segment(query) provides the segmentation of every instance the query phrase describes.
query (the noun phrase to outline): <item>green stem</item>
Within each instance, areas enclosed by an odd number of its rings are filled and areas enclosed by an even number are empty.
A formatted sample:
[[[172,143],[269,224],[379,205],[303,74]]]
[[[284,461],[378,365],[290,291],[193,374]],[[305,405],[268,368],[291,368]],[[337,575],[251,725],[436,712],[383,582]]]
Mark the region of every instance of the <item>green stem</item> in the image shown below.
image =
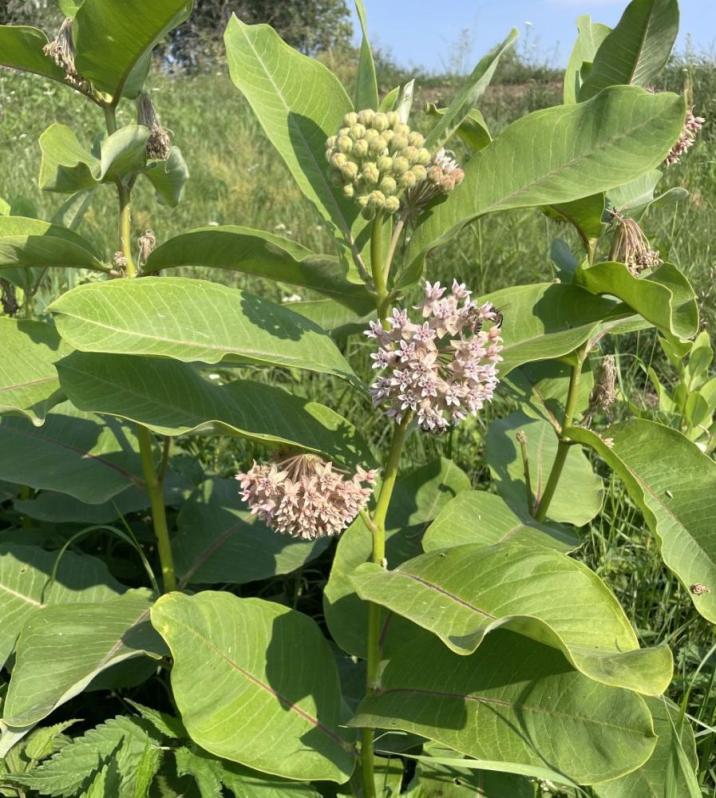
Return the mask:
[[[534,515],[537,520],[541,522],[545,520],[550,505],[562,474],[571,443],[566,432],[571,425],[575,416],[578,399],[582,368],[588,352],[588,343],[576,351],[576,361],[572,367],[564,416],[558,438],[558,446],[556,455],[542,496],[538,498],[538,504]]]
[[[166,516],[163,492],[163,481],[155,468],[153,458],[151,433],[147,428],[141,425],[137,425],[137,432],[139,441],[142,466],[146,487],[150,497],[152,516],[162,575],[164,592],[170,592],[177,589],[173,557]]]
[[[376,304],[378,316],[381,322],[385,324],[389,294],[387,284],[388,273],[383,258],[383,214],[378,212],[373,221],[371,239],[371,269],[376,292]]]
[[[401,454],[408,427],[412,419],[412,413],[407,413],[395,428],[390,449],[384,470],[383,480],[373,516],[368,525],[372,535],[372,547],[371,562],[386,567],[385,525],[388,510],[396,482]],[[378,675],[381,657],[380,650],[380,639],[382,620],[381,606],[373,603],[368,603],[368,625],[366,671],[366,687],[367,695],[374,693],[379,683]],[[362,729],[361,764],[364,798],[375,798],[373,729]]]

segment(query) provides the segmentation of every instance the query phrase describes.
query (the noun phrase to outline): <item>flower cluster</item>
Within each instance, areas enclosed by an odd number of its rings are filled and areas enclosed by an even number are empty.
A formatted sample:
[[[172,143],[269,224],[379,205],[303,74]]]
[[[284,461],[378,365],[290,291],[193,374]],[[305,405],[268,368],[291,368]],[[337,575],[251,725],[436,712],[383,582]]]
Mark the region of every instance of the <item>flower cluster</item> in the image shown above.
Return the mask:
[[[79,91],[86,94],[90,92],[89,83],[77,73],[75,62],[75,54],[72,33],[73,18],[66,17],[61,25],[55,39],[47,43],[43,48],[43,53],[65,72],[65,79],[68,84]]]
[[[367,504],[372,493],[376,478],[376,472],[358,467],[354,475],[347,477],[335,468],[332,463],[312,454],[300,454],[279,463],[253,465],[248,471],[237,475],[242,491],[242,499],[248,503],[252,513],[278,532],[302,539],[310,539],[337,534],[347,527]]]
[[[498,382],[497,364],[501,359],[500,315],[490,303],[479,306],[470,299],[470,293],[465,286],[454,281],[450,293],[446,295],[446,288],[426,282],[423,302],[415,309],[421,311],[422,323],[411,322],[405,310],[394,310],[387,330],[378,322],[373,322],[366,334],[378,342],[380,349],[373,356],[374,368],[386,370],[371,386],[371,394],[375,405],[385,405],[389,416],[400,421],[408,411],[414,412],[421,428],[428,431],[439,432],[477,412],[492,398]],[[490,323],[489,329],[484,329],[485,321]]]
[[[431,154],[424,146],[424,137],[401,121],[397,112],[384,113],[366,109],[358,113],[350,112],[343,117],[343,125],[337,134],[328,138],[326,144],[326,157],[347,197],[355,197],[363,210],[363,215],[371,219],[379,209],[392,214],[400,209],[399,193],[415,186],[427,178],[427,168],[431,161]]]
[[[638,277],[642,272],[659,266],[662,262],[659,252],[651,248],[650,244],[639,224],[634,219],[622,217],[617,213],[613,213],[618,224],[611,248],[610,255],[611,260],[624,263],[632,274]]]
[[[454,157],[454,154],[444,149],[440,149],[433,157],[427,171],[426,179],[406,192],[406,205],[413,211],[421,209],[439,195],[449,193],[464,180],[464,172]]]
[[[679,162],[682,155],[690,149],[694,143],[697,135],[705,122],[703,117],[694,116],[691,108],[687,112],[685,123],[679,138],[667,156],[664,161],[664,165],[669,166]]]
[[[148,94],[142,91],[137,98],[137,116],[139,124],[147,127],[150,131],[146,146],[146,157],[150,160],[168,160],[171,154],[171,147],[172,143],[170,134],[161,124],[155,108]]]

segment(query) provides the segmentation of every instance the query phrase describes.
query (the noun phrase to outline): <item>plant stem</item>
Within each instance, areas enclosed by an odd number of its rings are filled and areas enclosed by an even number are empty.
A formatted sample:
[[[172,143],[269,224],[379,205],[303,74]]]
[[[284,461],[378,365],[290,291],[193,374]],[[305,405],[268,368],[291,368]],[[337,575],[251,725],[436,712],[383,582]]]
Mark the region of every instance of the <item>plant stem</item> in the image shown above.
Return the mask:
[[[176,590],[177,586],[171,544],[166,517],[163,492],[163,481],[154,466],[152,450],[152,440],[150,431],[142,425],[137,425],[137,432],[139,441],[142,466],[146,486],[150,499],[153,522],[162,574],[164,592],[170,592]]]
[[[571,425],[576,412],[582,368],[588,352],[588,343],[576,351],[576,361],[572,367],[564,416],[558,438],[558,449],[548,479],[544,492],[538,499],[538,503],[534,515],[536,519],[541,522],[545,520],[550,505],[559,482],[568,453],[571,444],[566,431]]]
[[[395,428],[388,457],[385,465],[383,481],[371,523],[368,525],[372,533],[372,549],[371,562],[386,567],[385,524],[386,518],[396,481],[401,454],[407,430],[412,418],[412,413],[407,413]],[[366,671],[366,691],[368,696],[375,692],[378,685],[378,674],[380,663],[380,639],[382,616],[381,607],[373,603],[368,603],[368,625]],[[361,762],[364,798],[375,798],[373,729],[362,729]]]
[[[387,307],[389,295],[387,285],[387,272],[386,265],[383,261],[383,226],[384,218],[382,213],[378,212],[373,221],[371,237],[371,269],[376,292],[376,305],[379,320],[384,324],[387,314]]]

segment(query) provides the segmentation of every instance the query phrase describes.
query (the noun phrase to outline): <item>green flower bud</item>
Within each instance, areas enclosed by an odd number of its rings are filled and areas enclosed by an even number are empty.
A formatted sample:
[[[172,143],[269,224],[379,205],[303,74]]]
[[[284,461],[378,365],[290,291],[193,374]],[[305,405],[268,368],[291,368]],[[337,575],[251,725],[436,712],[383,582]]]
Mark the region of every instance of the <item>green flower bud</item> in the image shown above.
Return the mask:
[[[366,157],[369,150],[368,143],[363,139],[354,142],[353,146],[352,155],[359,159]]]
[[[351,127],[349,135],[355,140],[361,139],[366,135],[366,128],[362,124],[358,123]]]
[[[409,136],[410,132],[410,128],[407,124],[398,122],[394,127],[395,133],[399,135]]]
[[[342,136],[337,139],[336,145],[338,150],[343,153],[348,154],[352,151],[353,145],[353,140],[348,136]]]
[[[353,183],[348,183],[343,185],[343,195],[348,198],[353,198],[355,194],[355,188]]]
[[[337,137],[335,136],[330,136],[326,141],[326,149],[329,150],[333,149],[336,145]]]
[[[361,171],[361,177],[367,182],[373,184],[377,184],[380,178],[379,170],[375,162],[364,162]]]
[[[413,188],[416,184],[418,182],[416,176],[411,169],[400,176],[398,183],[399,183],[400,187],[406,189]]]
[[[400,208],[400,199],[396,196],[390,196],[386,198],[384,210],[389,213],[396,213]]]
[[[389,176],[384,176],[380,182],[379,189],[386,195],[390,195],[394,194],[397,190],[397,183],[394,178]]]
[[[408,171],[410,164],[408,160],[401,155],[393,158],[393,172],[398,175],[400,175]]]
[[[383,173],[390,172],[393,168],[393,158],[388,155],[381,155],[377,160],[377,165],[379,170]]]
[[[393,137],[391,143],[390,141],[391,149],[395,152],[400,152],[404,150],[408,147],[408,138],[405,134],[396,133]]]
[[[373,128],[380,132],[387,130],[390,125],[389,124],[387,116],[385,113],[376,113],[372,123]]]
[[[385,140],[387,144],[390,144],[394,137],[394,132],[392,129],[388,128],[387,130],[382,133],[382,136],[384,140]]]
[[[375,156],[383,154],[387,152],[387,143],[383,137],[379,133],[373,141],[369,142],[369,150],[371,154]]]
[[[428,149],[423,147],[419,149],[417,157],[416,162],[421,165],[426,166],[432,161],[432,157]]]
[[[333,166],[338,169],[342,167],[346,164],[348,160],[345,154],[338,152],[333,152],[331,155],[330,161]]]
[[[338,132],[337,136],[339,137],[344,136],[350,136],[351,128],[352,127],[341,127]]]
[[[375,190],[370,193],[368,197],[368,204],[373,207],[377,209],[383,208],[385,206],[386,198],[384,194],[380,190]]]
[[[421,182],[426,179],[427,175],[427,171],[426,167],[419,164],[412,167],[412,172],[415,176],[417,181]]]
[[[359,204],[362,208],[366,208],[368,206],[369,200],[369,195],[367,195],[363,194],[363,195],[358,196],[357,200]]]
[[[358,173],[358,166],[354,161],[350,161],[341,167],[341,174],[346,181],[353,181],[357,177]]]
[[[424,137],[419,132],[415,131],[411,131],[408,136],[409,144],[414,147],[421,148],[424,143]]]
[[[394,128],[400,123],[400,119],[398,113],[394,111],[389,111],[386,115],[387,120],[390,127]]]
[[[359,123],[363,125],[368,126],[372,125],[373,120],[376,114],[376,112],[372,109],[361,110],[358,114],[358,119]]]
[[[343,125],[349,128],[358,123],[358,114],[354,112],[349,112],[344,115],[343,120]]]
[[[407,158],[411,165],[417,163],[417,159],[419,151],[416,147],[410,145],[405,148],[402,153],[405,158]]]

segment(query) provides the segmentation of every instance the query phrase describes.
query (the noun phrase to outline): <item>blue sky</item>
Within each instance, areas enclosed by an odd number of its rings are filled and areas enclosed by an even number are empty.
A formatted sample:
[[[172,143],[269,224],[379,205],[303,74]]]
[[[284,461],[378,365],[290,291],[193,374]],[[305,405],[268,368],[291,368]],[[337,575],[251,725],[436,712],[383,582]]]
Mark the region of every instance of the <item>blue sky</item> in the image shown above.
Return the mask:
[[[538,54],[557,67],[566,63],[576,31],[576,18],[582,14],[590,14],[594,20],[613,25],[617,22],[628,0],[364,0],[371,38],[377,46],[388,51],[399,64],[405,66],[418,65],[433,71],[460,66],[468,70],[480,56],[504,38],[511,27],[517,27],[520,32],[519,49],[530,54]],[[682,50],[689,45],[698,52],[716,56],[716,0],[680,0],[681,24],[677,49]]]

